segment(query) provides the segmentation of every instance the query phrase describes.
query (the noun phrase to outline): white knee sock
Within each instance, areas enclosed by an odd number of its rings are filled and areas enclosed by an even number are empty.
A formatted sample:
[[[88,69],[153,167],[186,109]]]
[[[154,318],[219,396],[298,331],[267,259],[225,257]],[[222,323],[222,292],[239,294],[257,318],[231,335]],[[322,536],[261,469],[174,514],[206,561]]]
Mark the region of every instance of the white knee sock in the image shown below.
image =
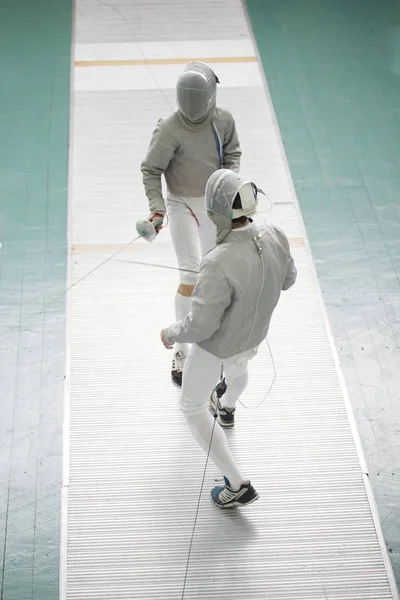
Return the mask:
[[[216,421],[214,427],[214,419],[205,406],[205,409],[200,413],[193,415],[184,414],[192,434],[206,453],[209,452],[211,436],[212,433],[212,442],[209,456],[215,464],[228,479],[232,488],[237,491],[245,481],[229,448],[226,436],[220,425]]]
[[[226,376],[225,380],[227,387],[225,394],[220,398],[220,403],[221,407],[231,408],[235,408],[237,402],[247,385],[248,381],[248,370],[246,369],[242,374],[236,377],[232,377]]]
[[[191,302],[191,297],[186,296],[176,293],[175,300],[175,312],[176,320],[179,321],[186,317],[186,315],[190,312]],[[175,353],[180,351],[187,355],[189,347],[188,343],[176,343],[174,347],[174,351]]]

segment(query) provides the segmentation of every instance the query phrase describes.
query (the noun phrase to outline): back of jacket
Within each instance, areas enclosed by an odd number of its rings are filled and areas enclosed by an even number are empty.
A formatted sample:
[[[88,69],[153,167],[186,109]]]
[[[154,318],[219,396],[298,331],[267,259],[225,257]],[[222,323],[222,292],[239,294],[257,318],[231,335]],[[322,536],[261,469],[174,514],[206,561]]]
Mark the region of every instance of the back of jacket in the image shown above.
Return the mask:
[[[192,310],[186,318],[167,329],[166,335],[171,342],[195,342],[203,349],[222,359],[226,359],[259,345],[267,335],[272,315],[282,292],[294,284],[297,274],[286,235],[275,226],[257,226],[252,224],[246,227],[232,230],[222,243],[206,255],[201,264],[198,283],[192,297]],[[255,240],[258,234],[263,234]]]

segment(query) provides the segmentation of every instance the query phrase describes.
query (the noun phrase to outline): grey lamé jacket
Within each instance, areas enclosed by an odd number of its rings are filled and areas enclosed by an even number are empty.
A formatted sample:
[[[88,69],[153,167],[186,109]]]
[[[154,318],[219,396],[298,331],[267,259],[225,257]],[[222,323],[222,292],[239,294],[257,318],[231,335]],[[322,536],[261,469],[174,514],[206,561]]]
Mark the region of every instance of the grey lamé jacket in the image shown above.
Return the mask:
[[[203,122],[196,124],[190,123],[178,110],[165,120],[160,119],[153,134],[147,155],[141,166],[143,182],[151,213],[157,212],[166,213],[166,208],[162,193],[161,177],[164,173],[168,191],[173,195],[187,198],[202,197],[205,192],[206,183],[211,174],[221,167],[221,158],[225,168],[239,172],[241,152],[234,119],[229,111],[214,107],[208,116]],[[220,151],[217,150],[220,141]]]
[[[272,315],[277,304],[282,290],[287,290],[296,282],[297,273],[286,235],[275,226],[257,226],[252,223],[249,227],[232,230],[227,237],[204,257],[201,264],[198,282],[193,294],[191,311],[183,320],[172,325],[166,330],[166,337],[171,342],[197,343],[200,347],[221,359],[226,359],[256,347],[264,340],[267,335]],[[262,249],[262,262],[253,238],[261,231],[267,231],[258,241]],[[258,307],[254,327],[253,324],[258,297]]]

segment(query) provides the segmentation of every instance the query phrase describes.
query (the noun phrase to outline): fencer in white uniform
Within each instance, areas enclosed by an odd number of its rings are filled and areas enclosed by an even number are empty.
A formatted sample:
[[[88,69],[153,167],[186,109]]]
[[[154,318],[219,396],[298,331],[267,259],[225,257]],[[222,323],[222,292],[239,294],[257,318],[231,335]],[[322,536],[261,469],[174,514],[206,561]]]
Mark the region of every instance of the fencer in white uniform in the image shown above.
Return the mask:
[[[216,106],[216,97],[218,78],[209,66],[198,62],[188,64],[176,83],[178,110],[165,120],[160,119],[153,134],[147,155],[141,166],[145,191],[149,204],[150,214],[149,218],[158,233],[162,225],[167,212],[174,247],[180,272],[180,283],[175,298],[175,316],[177,320],[183,319],[190,310],[191,295],[197,280],[201,257],[215,246],[216,232],[214,223],[207,217],[204,195],[207,181],[210,175],[222,166],[239,172],[241,152],[234,120],[230,112]],[[188,343],[179,341],[175,346],[171,375],[176,384],[181,385],[183,365],[188,352]],[[164,175],[167,187],[166,203],[163,198],[162,185],[162,175]]]
[[[297,273],[286,235],[278,228],[272,225],[260,226],[253,224],[251,217],[256,213],[258,189],[255,184],[226,169],[217,170],[209,179],[206,188],[207,215],[217,228],[217,246],[202,259],[198,281],[192,296],[191,310],[186,317],[162,330],[161,338],[165,348],[172,348],[175,343],[192,343],[184,369],[180,405],[192,433],[200,445],[225,476],[225,485],[213,488],[210,494],[214,503],[222,508],[248,504],[257,500],[258,495],[248,479],[242,474],[230,450],[221,424],[233,425],[235,406],[248,381],[248,361],[256,354],[260,343],[266,338],[273,312],[279,300],[282,290],[287,290],[296,282]],[[227,391],[217,400],[213,394],[223,365]],[[216,423],[208,408],[210,396],[214,399],[210,404],[217,419]]]

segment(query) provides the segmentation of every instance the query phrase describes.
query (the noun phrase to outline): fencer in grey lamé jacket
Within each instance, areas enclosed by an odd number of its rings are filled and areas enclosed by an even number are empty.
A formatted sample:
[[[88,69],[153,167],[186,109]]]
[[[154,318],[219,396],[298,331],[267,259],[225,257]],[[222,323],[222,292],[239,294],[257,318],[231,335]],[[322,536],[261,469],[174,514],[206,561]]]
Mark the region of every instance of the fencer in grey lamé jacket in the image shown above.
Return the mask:
[[[225,168],[239,172],[241,152],[234,119],[229,111],[214,107],[201,123],[192,123],[183,116],[178,110],[165,120],[160,119],[153,134],[147,155],[141,166],[143,182],[151,213],[166,213],[166,208],[162,192],[161,177],[164,173],[168,191],[173,195],[187,198],[204,197],[206,184],[211,174],[222,166],[217,143],[216,133],[221,143],[221,156]]]
[[[264,340],[267,335],[272,315],[277,304],[282,290],[288,290],[295,282],[297,274],[286,235],[275,226],[258,226],[253,223],[244,227],[232,230],[225,239],[204,257],[201,264],[198,282],[193,294],[191,312],[182,320],[170,326],[166,331],[166,337],[169,342],[197,343],[200,347],[221,359],[226,359],[256,347]],[[262,231],[266,232],[257,241],[262,250],[262,262],[253,238]],[[253,325],[258,297],[257,314]]]

